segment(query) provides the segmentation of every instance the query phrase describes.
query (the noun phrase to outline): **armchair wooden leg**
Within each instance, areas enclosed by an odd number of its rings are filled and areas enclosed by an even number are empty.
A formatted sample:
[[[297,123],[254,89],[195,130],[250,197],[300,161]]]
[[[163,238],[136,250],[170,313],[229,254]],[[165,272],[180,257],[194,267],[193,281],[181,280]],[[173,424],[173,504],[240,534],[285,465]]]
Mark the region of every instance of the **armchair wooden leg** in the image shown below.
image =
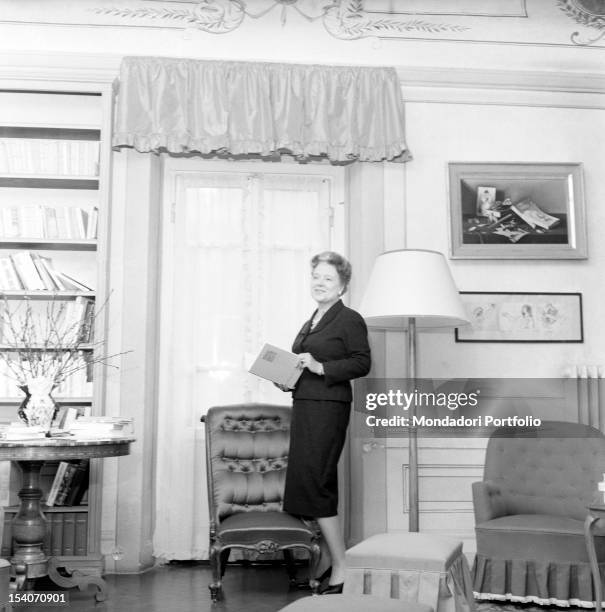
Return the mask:
[[[214,544],[211,544],[209,554],[209,559],[212,571],[212,581],[209,587],[211,595],[211,599],[213,603],[217,602],[220,596],[222,583],[221,580],[222,575],[221,568],[221,552],[219,547]]]
[[[232,549],[228,548],[221,551],[219,559],[220,567],[220,574],[221,578],[224,576],[226,568],[229,558],[231,550]]]
[[[293,553],[291,549],[283,549],[283,554],[286,567],[286,570],[288,574],[290,585],[292,586],[298,584],[296,579],[297,575],[297,571],[296,567]]]
[[[316,595],[319,587],[319,581],[316,579],[318,566],[320,561],[321,551],[319,543],[317,540],[314,540],[311,545],[310,550],[310,562],[309,585],[312,591],[313,595]]]

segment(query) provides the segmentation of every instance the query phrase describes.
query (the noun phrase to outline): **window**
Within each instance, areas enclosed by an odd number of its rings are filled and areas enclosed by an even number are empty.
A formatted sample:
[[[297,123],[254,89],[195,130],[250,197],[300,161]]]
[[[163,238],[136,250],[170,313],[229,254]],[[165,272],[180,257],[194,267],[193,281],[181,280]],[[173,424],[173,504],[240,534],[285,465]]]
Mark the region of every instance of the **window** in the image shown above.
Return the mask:
[[[154,555],[170,558],[199,558],[205,556],[207,528],[194,529],[200,541],[196,550],[190,551],[192,534],[182,533],[183,524],[170,525],[169,517],[182,516],[181,507],[190,503],[191,489],[199,490],[205,474],[199,452],[199,418],[210,406],[246,402],[290,403],[290,396],[246,372],[250,363],[265,341],[289,349],[297,331],[316,306],[309,296],[310,256],[326,249],[343,250],[342,169],[280,164],[280,171],[265,171],[266,165],[251,162],[220,165],[210,162],[168,159],[165,173],[166,219],[163,232],[160,401],[158,428],[158,457],[167,457],[179,449],[175,462],[158,461],[158,516]],[[183,465],[198,465],[186,474]],[[192,511],[191,524],[199,520]]]

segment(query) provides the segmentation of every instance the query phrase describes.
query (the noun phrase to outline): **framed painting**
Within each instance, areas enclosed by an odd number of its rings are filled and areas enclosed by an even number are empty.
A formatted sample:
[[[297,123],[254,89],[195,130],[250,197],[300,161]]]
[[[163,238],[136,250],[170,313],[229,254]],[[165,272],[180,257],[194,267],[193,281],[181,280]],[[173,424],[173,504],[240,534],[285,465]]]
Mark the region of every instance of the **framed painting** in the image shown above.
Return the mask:
[[[581,293],[516,293],[494,292],[459,292],[471,324],[454,330],[456,342],[476,342],[579,343],[583,342],[582,298]]]
[[[450,256],[455,259],[583,259],[587,257],[586,225],[582,165],[577,163],[461,163],[449,163],[449,200]]]

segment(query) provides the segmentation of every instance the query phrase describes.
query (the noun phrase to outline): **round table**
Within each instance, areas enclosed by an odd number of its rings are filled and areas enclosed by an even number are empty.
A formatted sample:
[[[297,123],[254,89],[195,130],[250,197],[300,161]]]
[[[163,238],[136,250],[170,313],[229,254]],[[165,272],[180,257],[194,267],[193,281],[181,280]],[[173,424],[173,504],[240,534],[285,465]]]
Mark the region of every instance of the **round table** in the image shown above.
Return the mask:
[[[34,579],[48,575],[58,586],[86,588],[90,584],[95,584],[99,590],[96,595],[98,601],[104,600],[106,591],[106,582],[99,576],[87,576],[75,571],[72,576],[64,576],[56,570],[65,566],[55,562],[44,553],[42,545],[46,531],[46,521],[40,505],[42,494],[40,487],[40,471],[44,462],[54,460],[68,461],[90,458],[103,458],[127,455],[130,451],[130,444],[135,439],[117,437],[100,439],[50,438],[10,441],[0,439],[0,460],[9,460],[18,464],[23,474],[22,487],[18,494],[21,501],[19,509],[13,521],[14,554],[10,560],[18,589],[29,586]]]

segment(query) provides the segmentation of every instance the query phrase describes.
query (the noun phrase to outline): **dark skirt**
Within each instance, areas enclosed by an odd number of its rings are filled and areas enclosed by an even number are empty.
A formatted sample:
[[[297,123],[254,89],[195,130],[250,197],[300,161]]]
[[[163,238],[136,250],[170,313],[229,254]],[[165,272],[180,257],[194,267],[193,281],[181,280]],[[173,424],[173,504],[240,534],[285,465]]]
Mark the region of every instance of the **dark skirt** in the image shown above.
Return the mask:
[[[290,444],[283,505],[284,510],[291,514],[314,518],[336,516],[338,508],[338,488],[337,465],[345,440],[350,414],[350,402],[316,400],[294,400],[291,425]]]

